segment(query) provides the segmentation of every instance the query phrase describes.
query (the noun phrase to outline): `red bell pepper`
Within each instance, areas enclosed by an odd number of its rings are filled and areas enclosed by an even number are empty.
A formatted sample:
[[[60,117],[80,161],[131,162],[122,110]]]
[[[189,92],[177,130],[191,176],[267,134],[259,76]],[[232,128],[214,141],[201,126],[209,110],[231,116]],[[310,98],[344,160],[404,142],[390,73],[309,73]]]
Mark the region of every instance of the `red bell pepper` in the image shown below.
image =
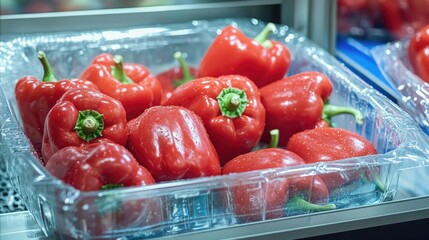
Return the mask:
[[[105,139],[125,146],[128,134],[126,116],[125,110],[119,101],[104,94],[96,90],[86,89],[71,89],[63,95],[49,112],[46,118],[43,138],[42,149],[43,161],[46,164],[52,155],[59,150],[68,146],[74,146],[78,147],[82,146]]]
[[[163,91],[163,103],[170,97],[173,90],[179,86],[185,83],[194,79],[198,72],[197,68],[191,67],[187,64],[181,52],[176,52],[173,57],[179,62],[179,67],[175,67],[166,71],[159,73],[156,77],[159,81],[162,87]]]
[[[260,88],[261,100],[266,110],[266,122],[262,142],[268,142],[270,137],[269,132],[273,129],[279,129],[280,133],[279,146],[285,146],[292,135],[303,130],[315,128],[324,121],[331,125],[331,118],[336,115],[341,114],[353,114],[359,124],[363,122],[363,116],[358,110],[353,108],[336,106],[329,104],[328,99],[332,92],[333,88],[332,83],[327,76],[319,72],[303,72],[282,79]]]
[[[102,190],[104,191],[99,193],[97,198],[88,197],[76,202],[77,207],[72,211],[75,216],[80,219],[79,224],[84,222],[86,231],[94,235],[99,235],[112,229],[126,228],[138,226],[144,226],[148,224],[156,224],[160,222],[160,217],[155,211],[159,211],[159,203],[148,199],[126,199],[118,197],[114,194],[105,193],[104,190],[127,187],[151,185],[155,182],[149,171],[138,163],[133,156],[124,146],[108,141],[100,141],[80,147],[70,146],[62,149],[55,153],[46,165],[46,169],[54,176],[77,189],[83,191],[95,191]],[[67,227],[67,223],[61,221],[61,217],[57,223],[63,227]]]
[[[300,132],[293,135],[289,140],[286,149],[295,153],[304,159],[305,163],[328,162],[342,159],[378,154],[373,144],[368,140],[362,136],[346,129],[326,127],[324,128],[316,128]],[[337,172],[322,174],[320,176],[330,190],[335,189],[362,177],[358,169],[345,172]],[[374,174],[370,172],[369,177]]]
[[[291,55],[287,46],[277,41],[266,39],[275,29],[275,24],[269,23],[261,33],[254,39],[249,38],[238,29],[232,26],[225,27],[220,34],[216,37],[207,50],[200,63],[198,77],[218,77],[224,75],[235,74],[245,76],[252,80],[259,88],[267,84],[282,78],[288,71],[291,59]]]
[[[254,188],[244,185],[233,188],[232,193],[233,208],[237,216],[244,221],[255,221],[262,220],[262,214],[266,211],[266,219],[278,218],[284,216],[286,207],[300,208],[301,210],[316,211],[330,210],[335,208],[334,204],[320,205],[311,203],[327,203],[329,196],[329,192],[326,186],[318,176],[294,176],[289,178],[277,176],[267,182],[265,189]],[[237,156],[233,159],[225,164],[222,170],[222,175],[258,170],[264,170],[278,168],[285,168],[295,166],[304,165],[305,161],[301,157],[294,153],[285,149],[275,147],[276,143],[272,143],[269,148],[262,149]],[[308,202],[301,196],[303,193],[311,201]],[[299,201],[298,206],[291,206],[291,205]],[[270,133],[279,135],[275,130]],[[288,199],[293,199],[287,206]]]
[[[157,182],[208,176],[220,175],[221,171],[218,156],[209,138],[202,122],[197,115],[188,109],[182,107],[172,106],[156,106],[148,109],[136,119],[130,128],[130,132],[128,142],[128,148],[133,154],[139,163],[148,169]]]
[[[84,71],[80,77],[87,80],[91,81],[96,84],[101,92],[120,101],[126,110],[128,120],[129,120],[138,116],[147,108],[161,104],[162,94],[162,88],[157,78],[153,76],[145,66],[135,63],[124,63],[122,58],[119,54],[114,57],[110,54],[105,53],[96,56],[88,67]]]
[[[22,121],[25,134],[30,140],[37,152],[41,151],[43,133],[45,118],[49,111],[55,104],[60,97],[68,90],[72,88],[88,88],[97,89],[96,85],[90,82],[79,79],[70,79],[57,80],[45,54],[43,51],[38,51],[38,58],[42,64],[44,71],[43,79],[41,80],[33,76],[25,76],[18,81],[15,86],[15,96]]]
[[[411,38],[409,43],[408,50],[408,54],[410,62],[416,74],[425,82],[429,83],[429,24],[415,33]]]
[[[203,121],[212,142],[217,152],[222,166],[233,158],[241,154],[249,152],[260,140],[263,130],[265,122],[265,109],[261,102],[258,89],[254,83],[244,76],[236,75],[227,75],[217,78],[199,78],[184,84],[175,89],[170,98],[166,101],[164,105],[173,105],[185,107],[195,112]]]
[[[99,142],[86,145],[81,147],[71,146],[63,148],[56,152],[50,159],[45,168],[54,176],[77,189],[83,191],[95,191],[120,187],[141,186],[155,183],[155,182],[149,171],[138,163],[130,152],[124,146],[108,141],[99,141]]]

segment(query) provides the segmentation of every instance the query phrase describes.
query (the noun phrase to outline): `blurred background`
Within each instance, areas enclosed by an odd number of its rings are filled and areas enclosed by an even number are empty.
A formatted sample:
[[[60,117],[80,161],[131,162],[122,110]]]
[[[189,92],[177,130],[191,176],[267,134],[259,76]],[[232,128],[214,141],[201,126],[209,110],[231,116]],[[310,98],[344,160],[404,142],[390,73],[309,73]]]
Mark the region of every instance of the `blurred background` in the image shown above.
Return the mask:
[[[336,0],[337,28],[337,33],[343,35],[350,35],[362,38],[388,40],[394,40],[409,36],[425,24],[429,23],[429,0]],[[93,10],[127,8],[135,8],[159,6],[169,6],[200,3],[238,2],[224,0],[219,1],[207,0],[69,0],[65,1],[61,0],[1,0],[1,15],[27,14]],[[280,2],[292,2],[290,1],[277,1]]]
[[[346,34],[366,38],[390,40],[395,40],[412,35],[416,30],[429,23],[429,0],[338,0],[337,17],[337,29],[339,34]]]

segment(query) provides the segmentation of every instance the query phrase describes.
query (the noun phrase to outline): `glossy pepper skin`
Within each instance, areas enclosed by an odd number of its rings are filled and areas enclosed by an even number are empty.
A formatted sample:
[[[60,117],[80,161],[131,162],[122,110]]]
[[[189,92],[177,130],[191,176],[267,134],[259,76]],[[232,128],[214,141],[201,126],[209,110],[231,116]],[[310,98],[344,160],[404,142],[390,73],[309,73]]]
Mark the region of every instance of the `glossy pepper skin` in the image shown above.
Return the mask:
[[[269,132],[273,129],[279,129],[280,133],[279,146],[285,146],[292,135],[301,131],[314,128],[318,126],[330,124],[330,118],[335,115],[345,113],[355,115],[357,123],[363,123],[362,113],[355,109],[327,104],[328,99],[333,90],[333,84],[325,74],[318,72],[303,72],[282,79],[260,88],[261,100],[266,110],[266,123],[262,140],[267,143],[270,137]]]
[[[289,179],[285,177],[282,179],[279,177],[268,181],[263,194],[261,195],[259,190],[252,189],[246,185],[233,188],[232,195],[235,214],[245,219],[245,221],[255,221],[262,220],[261,216],[264,211],[266,212],[265,219],[271,219],[285,216],[285,208],[287,201],[300,193],[305,192],[313,203],[326,203],[329,196],[329,192],[323,181],[317,176],[308,176],[306,177],[294,177]],[[296,154],[290,151],[279,148],[266,148],[238,156],[225,164],[222,170],[223,175],[227,174],[244,172],[256,170],[266,170],[276,168],[282,168],[301,165],[305,164],[304,160]],[[332,209],[335,207],[329,206],[325,209]]]
[[[69,79],[57,80],[45,54],[43,51],[38,51],[38,58],[42,64],[44,70],[44,74],[41,80],[33,76],[24,76],[23,78],[19,79],[15,86],[15,96],[22,121],[25,134],[29,138],[35,149],[38,153],[41,150],[45,118],[49,111],[55,104],[60,97],[68,90],[72,88],[86,88],[97,89],[97,86],[91,82],[79,79]]]
[[[236,75],[227,75],[217,78],[199,78],[184,84],[175,89],[170,97],[164,105],[171,105],[182,106],[189,109],[197,114],[202,120],[212,142],[218,154],[222,166],[228,161],[239,155],[250,151],[259,141],[261,137],[265,123],[265,109],[260,100],[259,90],[253,82],[244,76]]]
[[[100,235],[112,229],[116,229],[133,227],[159,223],[160,217],[155,213],[159,211],[159,204],[149,199],[126,199],[118,196],[113,193],[108,193],[110,189],[134,187],[144,186],[154,184],[155,182],[149,171],[139,164],[128,150],[124,146],[108,141],[101,141],[80,147],[70,146],[62,149],[55,153],[46,165],[46,169],[55,177],[81,191],[99,191],[96,197],[87,197],[77,202],[73,213],[79,220],[76,227],[80,227],[84,228],[93,235]],[[58,226],[67,227],[67,222],[62,222],[62,218],[59,218],[57,222]],[[85,224],[85,226],[79,226],[79,224]]]
[[[46,165],[46,168],[51,174],[77,189],[83,191],[96,191],[111,188],[119,187],[142,186],[155,183],[155,182],[149,171],[138,163],[130,152],[124,146],[108,141],[99,141],[99,142],[86,145],[81,147],[71,146],[63,148],[54,154]]]
[[[411,37],[408,48],[408,54],[410,62],[416,74],[425,82],[429,83],[429,24],[420,29]]]
[[[194,79],[197,75],[198,69],[194,67],[188,66],[181,52],[176,52],[173,57],[178,61],[179,65],[178,67],[175,67],[168,70],[160,73],[155,76],[159,81],[162,87],[163,91],[163,98],[162,103],[166,101],[171,95],[173,90],[179,86],[185,83]]]
[[[238,29],[232,26],[225,27],[220,34],[216,37],[207,50],[200,63],[198,77],[218,77],[224,75],[235,74],[245,76],[252,80],[259,88],[267,84],[282,78],[288,71],[291,59],[291,55],[289,49],[282,43],[272,40],[267,40],[268,35],[275,30],[275,24],[269,23],[263,31],[254,39],[249,38]]]
[[[59,150],[68,146],[74,146],[79,147],[105,139],[107,139],[118,144],[125,146],[126,144],[128,133],[125,110],[119,101],[96,90],[86,89],[71,89],[63,95],[49,112],[46,118],[43,139],[42,149],[43,161],[46,164],[52,155]]]
[[[346,129],[338,128],[325,127],[321,128],[316,128],[300,132],[293,135],[288,142],[286,149],[295,153],[305,160],[306,163],[326,162],[354,157],[372,155],[377,154],[377,151],[372,143],[362,136]],[[336,172],[320,175],[329,190],[335,189],[362,177],[357,169],[350,171],[338,173]]]
[[[285,207],[294,207],[292,203],[287,204],[289,199],[299,199],[300,204],[296,207],[302,210],[313,211],[320,211],[334,209],[335,205],[316,205],[327,203],[329,196],[329,192],[326,186],[318,176],[298,176],[290,175],[290,178],[277,176],[269,180],[264,190],[264,194],[260,195],[260,190],[246,186],[233,187],[233,201],[235,214],[245,221],[255,221],[262,220],[262,212],[266,212],[265,219],[271,219],[281,217],[285,215]],[[283,148],[277,148],[279,133],[276,128],[270,132],[271,136],[271,141],[268,148],[261,149],[240,155],[225,164],[222,170],[222,175],[259,170],[265,170],[304,165],[305,161],[301,157],[294,153]],[[309,199],[310,203],[303,199],[303,197]]]
[[[220,175],[221,171],[219,160],[216,152],[209,138],[202,122],[198,116],[190,110],[182,107],[172,106],[156,106],[148,109],[134,121],[130,128],[130,132],[128,142],[128,148],[140,164],[148,169],[157,182],[211,176]]]
[[[103,53],[95,57],[90,64],[81,75],[80,78],[88,80],[96,84],[101,92],[120,101],[126,110],[128,120],[129,120],[138,116],[147,108],[161,104],[162,94],[162,88],[157,78],[153,76],[145,66],[135,63],[123,63],[122,57],[119,55],[113,56],[107,53]]]

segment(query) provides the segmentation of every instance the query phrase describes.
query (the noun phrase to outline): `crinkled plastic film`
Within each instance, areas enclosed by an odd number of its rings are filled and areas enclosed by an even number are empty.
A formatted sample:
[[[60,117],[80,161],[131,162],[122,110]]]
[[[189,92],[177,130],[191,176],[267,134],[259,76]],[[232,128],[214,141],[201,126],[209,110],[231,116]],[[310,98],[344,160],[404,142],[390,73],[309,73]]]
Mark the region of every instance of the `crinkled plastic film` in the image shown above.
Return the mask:
[[[304,214],[311,215],[313,211],[297,211],[283,207],[269,210],[262,206],[249,215],[235,215],[234,188],[245,187],[251,196],[264,198],[270,183],[284,180],[333,174],[349,174],[363,177],[331,192],[328,203],[334,204],[339,208],[357,207],[395,199],[401,170],[428,166],[428,138],[414,121],[405,112],[365,83],[326,52],[300,34],[285,26],[279,24],[271,38],[282,42],[290,48],[293,57],[289,75],[305,71],[319,71],[325,73],[335,85],[331,100],[332,104],[356,107],[366,116],[363,125],[356,124],[352,116],[346,115],[332,119],[337,127],[345,128],[360,134],[371,141],[378,151],[376,155],[343,160],[329,163],[319,163],[282,169],[276,169],[162,183],[148,186],[113,190],[105,192],[81,192],[52,177],[39,162],[22,130],[14,94],[14,86],[18,79],[25,75],[42,76],[42,70],[37,59],[37,50],[45,51],[58,78],[77,77],[94,56],[103,52],[122,55],[127,62],[138,62],[146,65],[154,75],[177,65],[172,55],[178,50],[183,51],[190,66],[197,66],[205,51],[220,30],[231,23],[249,36],[255,36],[266,24],[255,19],[218,19],[209,21],[202,21],[97,32],[57,33],[40,35],[8,36],[8,41],[0,44],[0,76],[4,99],[1,105],[1,148],[6,167],[14,186],[21,195],[26,206],[47,235],[63,238],[150,238],[210,229],[223,228],[255,221],[263,221],[274,215],[280,218]],[[303,198],[311,198],[311,186],[308,195]]]
[[[424,82],[420,77],[415,74],[410,64],[409,58],[407,50],[409,43],[409,39],[402,39],[404,40],[389,43],[376,47],[372,50],[372,54],[376,61],[381,71],[386,78],[396,89],[400,95],[399,103],[422,127],[425,132],[429,134],[429,84]]]

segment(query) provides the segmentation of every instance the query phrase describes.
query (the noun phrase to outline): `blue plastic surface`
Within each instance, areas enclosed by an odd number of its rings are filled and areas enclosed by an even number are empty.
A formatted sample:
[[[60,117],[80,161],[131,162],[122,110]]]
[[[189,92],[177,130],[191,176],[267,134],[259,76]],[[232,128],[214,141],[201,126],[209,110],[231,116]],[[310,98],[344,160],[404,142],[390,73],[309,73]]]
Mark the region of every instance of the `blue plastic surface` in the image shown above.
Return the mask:
[[[395,87],[391,85],[389,81],[385,78],[379,69],[371,53],[371,49],[386,43],[382,41],[358,39],[351,37],[339,36],[337,37],[336,52],[336,57],[357,75],[374,88],[386,96],[395,103],[401,98]]]

